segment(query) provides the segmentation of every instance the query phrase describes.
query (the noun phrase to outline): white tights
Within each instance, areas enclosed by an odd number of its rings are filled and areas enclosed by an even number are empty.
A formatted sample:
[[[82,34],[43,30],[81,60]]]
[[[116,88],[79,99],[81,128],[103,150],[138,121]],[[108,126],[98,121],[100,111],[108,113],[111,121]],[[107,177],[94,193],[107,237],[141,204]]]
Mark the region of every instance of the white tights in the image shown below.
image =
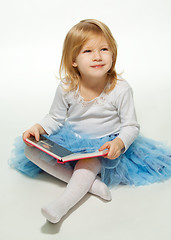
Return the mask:
[[[25,155],[33,162],[40,167],[45,171],[59,179],[65,182],[69,182],[65,190],[61,196],[57,199],[42,208],[42,213],[50,222],[55,223],[59,222],[62,217],[78,202],[81,200],[88,191],[106,200],[111,200],[111,194],[109,190],[105,184],[101,182],[99,177],[96,176],[100,172],[101,166],[100,160],[97,158],[93,158],[89,159],[79,160],[76,165],[74,171],[72,169],[68,169],[60,164],[56,164],[56,160],[51,160],[49,163],[41,159],[41,153],[38,149],[34,148],[26,147],[25,151]]]

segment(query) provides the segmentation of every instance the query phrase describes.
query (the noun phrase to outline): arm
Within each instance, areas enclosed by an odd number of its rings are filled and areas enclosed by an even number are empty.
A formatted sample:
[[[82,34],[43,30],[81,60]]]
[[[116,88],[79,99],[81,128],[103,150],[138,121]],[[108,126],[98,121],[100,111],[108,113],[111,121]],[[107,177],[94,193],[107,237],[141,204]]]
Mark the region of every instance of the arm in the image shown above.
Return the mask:
[[[132,89],[130,87],[128,88],[120,94],[116,102],[116,104],[118,111],[118,115],[120,119],[120,127],[119,136],[118,136],[123,142],[125,146],[125,152],[134,141],[137,137],[138,136],[140,127],[138,123],[137,124],[137,119],[135,109],[133,95]]]
[[[112,141],[111,142],[107,142],[98,150],[103,150],[106,148],[110,149],[109,150],[109,154],[108,152],[107,158],[112,159],[114,159],[120,156],[120,154],[125,152],[133,142],[138,135],[139,133],[139,125],[137,122],[134,104],[132,90],[129,86],[128,88],[120,93],[115,103],[120,121],[120,127],[119,136]]]
[[[56,92],[50,111],[41,121],[30,128],[23,133],[23,140],[31,136],[34,136],[37,141],[39,141],[40,135],[47,134],[49,135],[58,130],[63,124],[65,120],[66,116],[67,108],[67,104],[65,100],[63,90],[62,92],[62,87],[63,86],[59,85]]]
[[[39,123],[46,132],[48,135],[53,134],[53,133],[58,131],[63,125],[65,121],[67,113],[68,108],[68,104],[65,98],[65,93],[62,87],[62,83],[60,83],[56,91],[56,93],[52,104],[49,112]]]

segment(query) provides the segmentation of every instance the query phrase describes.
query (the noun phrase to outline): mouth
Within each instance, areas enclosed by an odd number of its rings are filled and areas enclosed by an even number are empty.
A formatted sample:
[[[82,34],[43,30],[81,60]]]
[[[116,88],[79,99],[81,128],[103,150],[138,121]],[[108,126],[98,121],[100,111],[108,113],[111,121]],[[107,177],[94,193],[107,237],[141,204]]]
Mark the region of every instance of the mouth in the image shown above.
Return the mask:
[[[98,64],[100,65],[96,65],[90,66],[93,68],[98,69],[103,67],[105,65],[103,64]]]

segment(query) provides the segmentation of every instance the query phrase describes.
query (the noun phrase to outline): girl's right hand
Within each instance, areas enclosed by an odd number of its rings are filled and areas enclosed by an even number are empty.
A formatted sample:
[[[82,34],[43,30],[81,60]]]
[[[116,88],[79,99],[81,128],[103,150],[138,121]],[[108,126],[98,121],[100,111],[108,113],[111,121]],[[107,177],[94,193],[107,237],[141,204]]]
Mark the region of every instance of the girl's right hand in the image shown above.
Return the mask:
[[[24,132],[22,138],[23,136],[23,141],[26,143],[24,140],[27,138],[32,137],[30,136],[34,136],[37,142],[38,140],[39,142],[40,136],[40,135],[47,134],[45,130],[44,130],[40,124],[36,124],[29,129]],[[31,145],[29,144],[28,144],[26,145]]]

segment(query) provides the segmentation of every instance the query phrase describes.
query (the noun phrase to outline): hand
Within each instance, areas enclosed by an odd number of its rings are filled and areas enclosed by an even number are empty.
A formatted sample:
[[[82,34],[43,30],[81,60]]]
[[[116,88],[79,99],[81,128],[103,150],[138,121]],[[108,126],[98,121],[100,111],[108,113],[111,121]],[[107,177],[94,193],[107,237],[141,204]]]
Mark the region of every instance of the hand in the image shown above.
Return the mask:
[[[23,141],[28,145],[30,146],[30,144],[28,144],[24,141],[25,139],[30,137],[33,136],[35,137],[36,141],[39,141],[40,137],[40,135],[45,134],[47,134],[45,130],[44,130],[40,124],[35,124],[34,126],[24,132],[22,138],[23,136]]]
[[[106,158],[113,159],[115,159],[119,157],[122,151],[122,148],[123,150],[125,146],[124,145],[123,141],[118,137],[116,138],[112,141],[107,142],[100,147],[99,151],[101,151],[105,149],[109,149],[108,154],[107,153]]]

